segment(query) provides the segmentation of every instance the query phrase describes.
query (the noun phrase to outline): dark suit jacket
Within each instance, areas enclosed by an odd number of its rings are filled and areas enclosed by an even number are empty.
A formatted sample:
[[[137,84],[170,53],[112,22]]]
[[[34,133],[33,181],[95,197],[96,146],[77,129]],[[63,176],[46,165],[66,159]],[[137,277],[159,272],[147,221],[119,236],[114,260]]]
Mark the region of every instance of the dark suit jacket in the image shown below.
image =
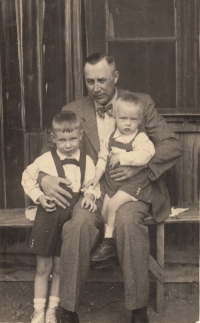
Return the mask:
[[[152,193],[149,202],[152,206],[152,212],[153,216],[157,222],[162,222],[170,215],[170,198],[165,184],[163,180],[162,175],[166,170],[170,169],[181,155],[181,148],[179,143],[172,132],[169,129],[163,117],[159,115],[150,96],[142,93],[133,93],[143,102],[144,108],[144,117],[139,129],[144,132],[149,136],[150,140],[154,143],[156,152],[154,156],[150,161],[148,165],[149,167],[145,172],[147,177],[152,181]],[[71,110],[78,114],[81,117],[83,126],[84,134],[82,144],[86,150],[86,152],[93,160],[96,165],[98,157],[98,153],[100,149],[100,145],[98,136],[96,116],[95,108],[93,99],[88,96],[81,99],[70,103],[64,106],[62,110]],[[118,97],[126,92],[126,91],[118,89]],[[52,149],[52,144],[49,140],[48,149]],[[144,170],[142,170],[141,176],[144,177]]]

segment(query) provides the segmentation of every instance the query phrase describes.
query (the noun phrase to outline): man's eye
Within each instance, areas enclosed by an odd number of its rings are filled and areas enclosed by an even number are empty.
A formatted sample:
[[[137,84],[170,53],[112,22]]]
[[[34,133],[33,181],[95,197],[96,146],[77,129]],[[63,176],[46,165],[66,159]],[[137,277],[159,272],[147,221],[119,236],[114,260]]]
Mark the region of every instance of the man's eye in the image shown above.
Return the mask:
[[[106,80],[99,80],[98,83],[102,84],[106,82]]]
[[[93,85],[94,83],[95,82],[91,80],[87,80],[87,82],[89,85]]]

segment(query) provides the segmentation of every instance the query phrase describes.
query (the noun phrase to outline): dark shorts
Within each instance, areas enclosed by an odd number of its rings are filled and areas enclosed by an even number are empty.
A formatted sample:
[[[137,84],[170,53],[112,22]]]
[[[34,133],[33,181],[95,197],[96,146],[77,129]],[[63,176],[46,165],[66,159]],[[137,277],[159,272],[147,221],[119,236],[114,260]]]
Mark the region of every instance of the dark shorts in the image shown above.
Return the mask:
[[[73,208],[76,203],[77,199],[77,194],[71,193],[73,197],[71,201],[70,206],[63,209],[57,206],[57,210],[53,212],[46,212],[39,204],[37,211],[35,221],[32,230],[29,243],[28,251],[37,255],[46,256],[61,256],[62,234],[62,230],[63,226],[71,217],[71,213]]]

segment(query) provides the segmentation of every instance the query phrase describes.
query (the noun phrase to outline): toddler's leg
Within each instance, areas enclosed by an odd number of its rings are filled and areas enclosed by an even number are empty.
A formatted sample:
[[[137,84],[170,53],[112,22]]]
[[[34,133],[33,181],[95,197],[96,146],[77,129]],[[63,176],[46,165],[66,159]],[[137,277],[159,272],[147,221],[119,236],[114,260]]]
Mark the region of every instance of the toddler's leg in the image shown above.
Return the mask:
[[[34,312],[31,323],[44,323],[44,312],[48,287],[48,280],[52,267],[52,257],[49,257],[37,256],[37,264],[35,280],[34,285],[34,307],[35,311]]]
[[[116,246],[113,239],[113,233],[116,216],[116,213],[121,206],[128,202],[132,201],[132,197],[123,191],[118,191],[108,202],[106,208],[107,221],[105,231],[105,236],[103,241],[99,246],[93,253],[91,257],[91,259],[94,266],[96,264],[95,263],[107,261],[112,258],[117,258],[117,253]]]
[[[53,261],[52,281],[51,285],[49,301],[48,307],[46,313],[46,323],[56,323],[58,320],[58,314],[57,312],[60,300],[59,295],[59,291],[60,271],[60,257],[56,256],[54,256]]]
[[[108,201],[106,211],[106,217],[107,217],[105,234],[105,238],[111,238],[113,235],[114,226],[116,217],[116,214],[119,208],[126,203],[131,202],[132,200],[131,196],[125,192],[118,190],[115,195]]]

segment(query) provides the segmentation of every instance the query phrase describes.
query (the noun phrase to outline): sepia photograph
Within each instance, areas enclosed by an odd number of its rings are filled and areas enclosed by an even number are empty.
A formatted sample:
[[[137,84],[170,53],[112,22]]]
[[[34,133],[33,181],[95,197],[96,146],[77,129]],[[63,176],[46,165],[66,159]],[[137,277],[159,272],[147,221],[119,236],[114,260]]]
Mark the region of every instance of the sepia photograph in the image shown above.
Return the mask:
[[[200,0],[0,0],[0,323],[200,323],[199,257],[200,185]]]

